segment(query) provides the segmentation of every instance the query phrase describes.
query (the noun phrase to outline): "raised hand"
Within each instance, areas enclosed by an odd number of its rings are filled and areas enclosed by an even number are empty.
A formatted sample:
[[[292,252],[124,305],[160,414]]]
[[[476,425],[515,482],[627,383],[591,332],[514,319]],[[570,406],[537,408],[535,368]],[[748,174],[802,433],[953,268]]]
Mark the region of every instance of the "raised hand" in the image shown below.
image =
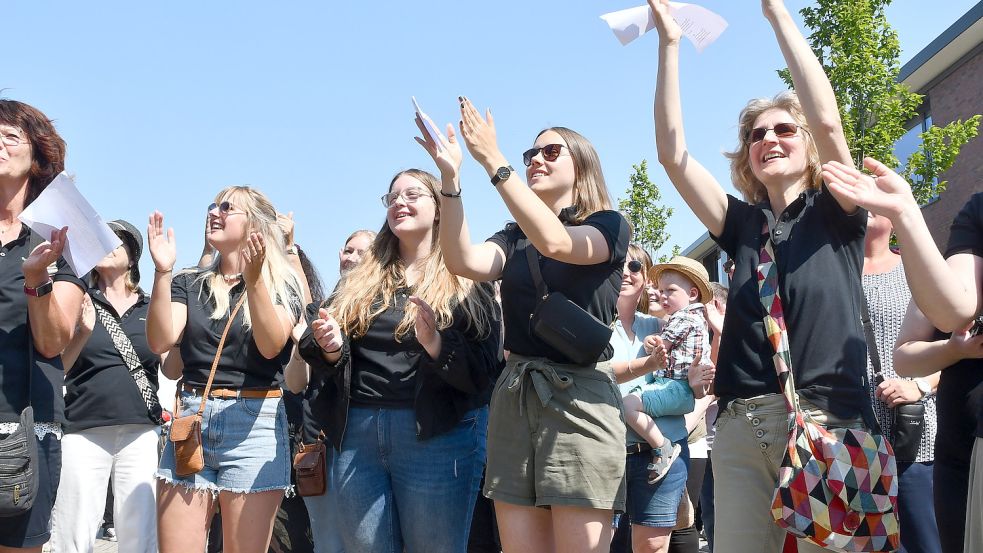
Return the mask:
[[[424,122],[417,113],[415,122],[423,138],[414,136],[414,140],[422,146],[433,159],[443,176],[449,177],[457,181],[459,177],[459,172],[463,158],[463,154],[452,125],[448,124],[446,128],[446,137],[443,133],[438,136],[440,143],[436,144],[426,129]],[[435,130],[436,128],[429,116],[425,116]]]
[[[176,262],[176,243],[174,237],[174,232],[172,228],[167,228],[165,234],[165,228],[163,223],[164,217],[159,211],[155,211],[149,218],[147,233],[148,237],[148,248],[150,252],[157,272],[168,272],[172,270]]]
[[[660,38],[660,42],[665,43],[678,42],[682,35],[682,31],[669,10],[669,0],[648,0],[649,7],[652,10],[658,33]]]
[[[78,322],[78,329],[82,331],[87,335],[90,335],[95,326],[96,314],[91,298],[89,294],[84,294]]]
[[[461,135],[468,150],[472,157],[487,169],[492,164],[497,162],[497,160],[504,159],[497,145],[496,130],[490,110],[486,110],[486,116],[482,117],[472,103],[465,97],[459,97],[462,117],[460,124]]]
[[[865,208],[875,214],[887,217],[894,221],[903,212],[911,208],[918,209],[917,203],[913,197],[910,185],[906,180],[882,163],[872,158],[866,157],[863,166],[871,172],[873,176],[864,174],[858,170],[836,161],[825,163],[822,167],[822,176],[830,190],[834,193],[845,197],[852,202]]]
[[[339,325],[326,309],[322,308],[319,311],[319,317],[311,323],[311,327],[314,339],[325,354],[337,354],[341,349],[343,345],[343,339]]]
[[[261,277],[263,265],[265,260],[266,250],[265,240],[263,239],[262,235],[256,232],[251,232],[246,241],[245,245],[241,251],[243,269],[242,270],[243,278],[247,284],[252,284],[257,282]]]
[[[25,278],[25,284],[34,287],[44,284],[50,278],[48,268],[61,257],[68,240],[67,234],[68,228],[64,227],[60,229],[52,231],[49,241],[38,245],[22,263],[22,272]]]
[[[409,301],[413,303],[417,308],[414,323],[414,329],[417,340],[424,348],[432,358],[436,358],[439,354],[441,343],[441,337],[437,330],[436,315],[431,306],[424,300],[417,296],[410,296]]]

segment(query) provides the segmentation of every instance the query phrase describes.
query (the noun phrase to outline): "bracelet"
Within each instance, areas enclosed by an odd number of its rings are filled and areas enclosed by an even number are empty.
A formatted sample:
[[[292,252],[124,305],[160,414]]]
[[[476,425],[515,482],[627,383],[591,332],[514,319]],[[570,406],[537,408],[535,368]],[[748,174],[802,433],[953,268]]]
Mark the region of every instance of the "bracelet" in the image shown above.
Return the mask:
[[[330,354],[337,353],[341,351],[342,351],[343,347],[340,347],[334,350],[328,351],[329,350],[324,350],[323,346],[321,349],[325,352],[323,353]]]
[[[440,195],[444,197],[451,198],[460,198],[461,196],[461,191],[460,189],[455,193],[447,193],[442,190],[440,190]]]
[[[173,267],[165,270],[162,270],[155,267],[155,274],[163,274],[170,273],[173,271]]]

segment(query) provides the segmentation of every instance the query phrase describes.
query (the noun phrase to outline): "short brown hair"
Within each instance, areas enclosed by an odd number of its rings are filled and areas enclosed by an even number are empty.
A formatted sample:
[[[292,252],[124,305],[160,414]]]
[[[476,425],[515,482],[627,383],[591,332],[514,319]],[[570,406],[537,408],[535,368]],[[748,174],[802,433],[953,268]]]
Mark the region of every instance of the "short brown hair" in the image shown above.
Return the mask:
[[[24,132],[31,146],[32,161],[29,173],[28,188],[25,200],[25,206],[30,204],[64,168],[66,149],[66,143],[55,129],[51,120],[37,108],[15,100],[0,99],[0,123],[17,127]]]

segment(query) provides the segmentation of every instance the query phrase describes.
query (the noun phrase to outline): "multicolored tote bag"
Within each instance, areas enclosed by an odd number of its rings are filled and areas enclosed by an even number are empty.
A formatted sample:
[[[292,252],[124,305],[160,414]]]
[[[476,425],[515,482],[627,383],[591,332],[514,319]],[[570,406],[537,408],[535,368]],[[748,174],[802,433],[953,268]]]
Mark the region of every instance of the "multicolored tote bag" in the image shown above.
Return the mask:
[[[788,339],[778,285],[778,273],[767,223],[762,232],[762,246],[757,276],[761,301],[765,311],[765,332],[776,352],[773,359],[790,417],[794,418],[772,503],[772,514],[777,524],[788,532],[783,552],[797,552],[796,538],[803,538],[822,547],[841,552],[890,552],[898,549],[900,542],[897,511],[898,477],[896,462],[892,448],[883,435],[859,429],[836,428],[827,430],[801,410],[795,390]],[[876,430],[876,420],[872,414],[864,419]]]

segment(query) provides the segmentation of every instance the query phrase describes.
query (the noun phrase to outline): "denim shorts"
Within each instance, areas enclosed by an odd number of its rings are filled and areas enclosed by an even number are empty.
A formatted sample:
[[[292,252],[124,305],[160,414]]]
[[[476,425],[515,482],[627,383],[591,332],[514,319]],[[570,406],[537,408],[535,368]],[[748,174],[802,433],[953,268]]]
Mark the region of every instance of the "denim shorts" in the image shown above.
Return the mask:
[[[671,466],[665,477],[656,484],[648,484],[649,475],[648,464],[652,462],[652,456],[650,451],[627,455],[626,468],[627,490],[626,512],[632,524],[656,528],[673,528],[677,522],[677,509],[683,494],[686,490],[688,475],[689,453],[686,439],[677,442],[682,448],[681,454]]]
[[[199,472],[189,476],[179,477],[174,473],[175,461],[173,444],[168,440],[165,445],[156,477],[168,483],[204,491],[244,493],[291,489],[290,473],[291,465],[286,411],[282,398],[242,398],[230,399],[208,398],[202,420],[202,441],[205,467]],[[202,397],[181,391],[181,416],[193,415],[199,408]]]

